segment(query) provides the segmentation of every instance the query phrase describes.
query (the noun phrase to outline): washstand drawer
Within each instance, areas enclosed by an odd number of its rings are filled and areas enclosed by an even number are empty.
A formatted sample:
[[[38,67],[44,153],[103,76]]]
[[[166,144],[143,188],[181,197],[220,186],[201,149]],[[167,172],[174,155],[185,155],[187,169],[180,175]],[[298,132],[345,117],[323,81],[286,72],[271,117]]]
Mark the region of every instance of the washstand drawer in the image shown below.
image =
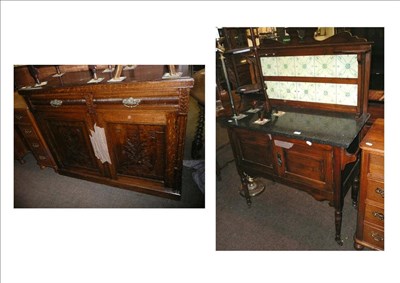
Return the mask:
[[[366,198],[383,204],[384,202],[384,183],[382,182],[369,179],[367,179],[367,194]]]

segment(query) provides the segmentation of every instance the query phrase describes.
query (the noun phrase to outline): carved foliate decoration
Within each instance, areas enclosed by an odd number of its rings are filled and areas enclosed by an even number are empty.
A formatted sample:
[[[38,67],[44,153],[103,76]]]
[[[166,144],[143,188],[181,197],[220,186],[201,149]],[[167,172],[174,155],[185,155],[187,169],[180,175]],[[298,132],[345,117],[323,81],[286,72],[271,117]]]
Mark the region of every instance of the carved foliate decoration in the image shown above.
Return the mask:
[[[89,147],[85,138],[86,133],[85,128],[85,123],[80,121],[49,121],[49,125],[55,141],[57,147],[60,151],[62,158],[61,162],[68,166],[76,166],[88,168],[96,168],[96,164],[95,164],[91,155]]]
[[[144,125],[134,125],[112,124],[110,128],[112,132],[114,143],[116,143],[114,153],[117,161],[117,171],[119,174],[143,177],[162,179],[164,178],[164,171],[165,163],[164,159],[165,149],[165,137],[164,126]]]
[[[139,136],[134,136],[127,139],[126,143],[123,146],[122,154],[127,155],[128,159],[120,164],[124,167],[135,166],[137,165],[144,167],[149,170],[152,170],[154,166],[153,166],[150,154],[146,150],[147,143],[140,141]]]

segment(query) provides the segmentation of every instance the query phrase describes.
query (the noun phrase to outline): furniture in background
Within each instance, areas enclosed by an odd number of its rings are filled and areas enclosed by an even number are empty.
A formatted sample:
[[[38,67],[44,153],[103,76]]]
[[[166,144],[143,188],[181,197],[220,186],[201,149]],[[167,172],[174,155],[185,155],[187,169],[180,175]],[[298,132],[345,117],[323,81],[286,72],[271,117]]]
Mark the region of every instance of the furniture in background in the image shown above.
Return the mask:
[[[369,91],[368,108],[368,112],[371,116],[367,123],[368,128],[369,127],[373,124],[376,119],[384,119],[384,90],[374,90],[370,89]]]
[[[384,250],[384,119],[376,119],[364,138],[360,144],[362,150],[360,182],[359,201],[358,209],[357,226],[354,243],[355,249],[362,249],[366,247],[377,250]]]
[[[347,33],[338,34],[323,41],[316,41],[313,37],[315,29],[290,28],[286,30],[290,37],[283,42],[272,39],[263,39],[258,46],[251,47],[262,78],[262,84],[265,100],[243,111],[239,120],[234,117],[226,118],[223,124],[228,128],[228,132],[242,186],[241,194],[246,198],[247,204],[251,205],[251,198],[262,191],[255,177],[265,177],[304,191],[320,201],[326,200],[334,207],[335,239],[341,245],[341,227],[344,198],[351,186],[354,206],[357,202],[358,178],[360,163],[359,144],[365,132],[364,126],[370,116],[367,112],[369,78],[371,54],[371,43]],[[236,52],[231,50],[225,50],[225,53]],[[255,28],[248,28],[250,33]]]
[[[101,69],[91,66],[91,73],[87,70],[69,71],[59,77],[51,76],[40,80],[48,82],[44,85],[37,85],[20,88],[19,92],[25,99],[57,164],[58,172],[61,174],[132,190],[175,199],[179,199],[181,194],[182,164],[188,107],[189,92],[193,84],[193,79],[187,75],[188,66],[178,66],[173,68],[175,72],[171,74],[166,66],[139,65],[129,69],[116,68],[122,75],[116,77],[112,72],[104,73]]]
[[[14,127],[14,158],[20,162],[22,164],[26,163],[25,162],[24,158],[26,155],[30,153],[30,151],[26,143],[23,138],[22,134],[20,132],[17,127]]]
[[[35,119],[29,109],[23,98],[18,93],[14,93],[14,152],[15,158],[24,163],[23,157],[28,153],[32,152],[38,164],[42,169],[45,167],[50,167],[57,170],[57,166],[41,133]]]
[[[190,93],[191,97],[195,99],[199,108],[197,124],[195,135],[193,141],[192,140],[191,157],[194,159],[198,159],[202,157],[204,158],[203,154],[204,150],[204,130],[205,116],[204,118],[205,112],[205,69],[201,69],[193,74],[194,84],[192,89]]]

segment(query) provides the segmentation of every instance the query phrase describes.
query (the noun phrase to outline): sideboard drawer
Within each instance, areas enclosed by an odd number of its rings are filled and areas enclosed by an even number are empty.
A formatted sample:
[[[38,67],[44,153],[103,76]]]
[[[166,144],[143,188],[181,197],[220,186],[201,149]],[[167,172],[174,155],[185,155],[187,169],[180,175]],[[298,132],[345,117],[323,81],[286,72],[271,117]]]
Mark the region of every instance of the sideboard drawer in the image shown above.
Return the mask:
[[[132,109],[130,110],[139,109],[155,109],[154,107],[158,108],[179,107],[179,96],[173,93],[173,96],[161,96],[149,97],[138,95],[140,96],[118,97],[106,98],[96,97],[92,100],[97,109],[111,109],[115,110],[115,107],[118,107],[122,109]]]

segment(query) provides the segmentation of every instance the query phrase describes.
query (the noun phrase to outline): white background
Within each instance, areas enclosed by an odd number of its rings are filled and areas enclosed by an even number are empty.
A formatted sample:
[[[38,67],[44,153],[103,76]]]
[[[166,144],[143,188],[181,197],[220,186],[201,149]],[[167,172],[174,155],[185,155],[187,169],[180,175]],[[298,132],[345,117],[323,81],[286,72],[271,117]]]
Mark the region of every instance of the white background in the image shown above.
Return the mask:
[[[237,2],[47,2],[38,3],[1,1],[1,283],[22,282],[54,283],[91,282],[230,282],[399,282],[399,259],[400,223],[399,186],[395,177],[399,174],[398,125],[398,67],[398,19],[395,14],[399,9],[399,3],[366,2]],[[308,26],[385,27],[385,142],[385,184],[386,188],[385,215],[385,252],[325,252],[215,251],[215,234],[215,44],[216,26]],[[207,123],[206,128],[206,209],[13,209],[13,64],[110,64],[206,64]]]

